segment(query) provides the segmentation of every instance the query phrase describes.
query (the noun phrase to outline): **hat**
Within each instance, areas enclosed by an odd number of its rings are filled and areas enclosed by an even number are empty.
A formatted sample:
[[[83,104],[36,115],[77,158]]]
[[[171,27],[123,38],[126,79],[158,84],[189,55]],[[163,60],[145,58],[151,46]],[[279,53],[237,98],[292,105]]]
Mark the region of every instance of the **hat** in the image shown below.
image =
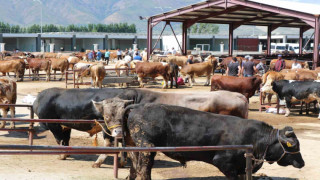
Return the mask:
[[[251,56],[247,55],[246,54],[245,59],[249,59],[250,57]]]
[[[278,57],[282,57],[281,53],[280,55],[279,53]]]

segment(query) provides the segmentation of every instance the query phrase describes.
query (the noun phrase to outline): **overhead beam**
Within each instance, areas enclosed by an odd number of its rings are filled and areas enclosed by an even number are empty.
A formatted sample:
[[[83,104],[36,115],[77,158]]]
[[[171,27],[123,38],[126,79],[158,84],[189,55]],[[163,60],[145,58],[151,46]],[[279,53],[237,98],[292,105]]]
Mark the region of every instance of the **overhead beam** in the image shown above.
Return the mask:
[[[257,17],[252,18],[243,20],[243,21],[235,23],[233,27],[234,29],[234,30],[241,26],[242,25],[249,22],[262,19],[272,16],[276,15],[276,13],[268,13],[270,14],[263,15],[260,17],[257,16]]]
[[[289,24],[296,21],[297,20],[291,20],[289,21],[284,21],[280,23],[276,24],[272,24],[271,27],[271,31],[273,31],[278,28],[284,25]]]
[[[242,5],[248,7],[255,8],[253,9],[258,9],[270,12],[281,14],[289,16],[298,18],[302,20],[307,23],[313,27],[315,26],[315,19],[313,15],[296,11],[292,10],[288,10],[286,9],[273,6],[259,3],[249,1],[237,0],[226,0],[229,1],[228,3],[236,5]]]
[[[187,24],[187,28],[191,27],[194,24],[199,21],[209,18],[215,17],[220,15],[229,13],[240,10],[246,8],[242,6],[240,6],[233,8],[229,8],[219,12],[214,12],[207,15],[201,16],[192,20],[190,20]]]

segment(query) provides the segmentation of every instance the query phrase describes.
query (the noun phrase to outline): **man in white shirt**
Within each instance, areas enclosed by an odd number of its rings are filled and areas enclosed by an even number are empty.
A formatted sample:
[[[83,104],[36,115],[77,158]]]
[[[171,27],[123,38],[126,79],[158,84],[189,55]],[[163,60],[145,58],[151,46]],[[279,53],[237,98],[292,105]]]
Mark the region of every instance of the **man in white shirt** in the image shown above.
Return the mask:
[[[301,69],[302,68],[300,63],[297,62],[297,59],[293,59],[294,63],[293,61],[292,68],[290,69]]]
[[[176,55],[177,52],[176,51],[173,46],[172,51],[172,55]]]

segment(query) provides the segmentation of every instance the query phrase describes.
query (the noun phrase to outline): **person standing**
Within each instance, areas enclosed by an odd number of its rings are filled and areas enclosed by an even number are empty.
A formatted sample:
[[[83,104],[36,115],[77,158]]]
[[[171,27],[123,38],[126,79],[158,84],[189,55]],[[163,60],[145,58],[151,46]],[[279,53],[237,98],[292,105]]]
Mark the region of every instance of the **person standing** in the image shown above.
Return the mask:
[[[262,62],[265,61],[265,58],[262,58],[258,64],[257,63],[256,68],[260,76],[261,76],[266,73],[267,69],[266,65]]]
[[[105,55],[105,60],[107,61],[107,65],[108,65],[110,57],[110,51],[108,50],[106,50]]]
[[[142,61],[142,58],[137,52],[133,58],[133,60],[137,60]]]
[[[193,64],[193,55],[189,55],[187,61],[186,60],[186,65]],[[185,79],[185,83],[188,83],[189,79],[187,76]]]
[[[240,74],[241,70],[240,65],[236,57],[233,57],[232,60],[227,67],[226,74],[226,76],[236,76],[236,77],[240,76]]]
[[[98,50],[96,59],[99,61],[101,60],[102,54],[100,51],[101,50]]]
[[[94,52],[90,51],[87,56],[88,56],[88,61],[93,61],[93,53]]]
[[[172,48],[172,52],[171,50],[172,55],[174,55],[175,56],[177,52],[176,51],[173,46]]]
[[[275,64],[275,71],[278,72],[279,72],[283,69],[285,69],[286,65],[285,66],[285,62],[282,58],[282,55],[278,55],[278,59]]]
[[[293,61],[294,61],[292,65],[292,68],[290,69],[301,69],[302,68],[300,63],[298,63],[296,58],[294,58]]]
[[[122,58],[122,52],[118,47],[117,52],[117,60],[121,60]]]
[[[255,66],[253,61],[253,57],[249,57],[249,60],[243,64],[242,68],[242,72],[244,77],[252,77],[257,70]]]

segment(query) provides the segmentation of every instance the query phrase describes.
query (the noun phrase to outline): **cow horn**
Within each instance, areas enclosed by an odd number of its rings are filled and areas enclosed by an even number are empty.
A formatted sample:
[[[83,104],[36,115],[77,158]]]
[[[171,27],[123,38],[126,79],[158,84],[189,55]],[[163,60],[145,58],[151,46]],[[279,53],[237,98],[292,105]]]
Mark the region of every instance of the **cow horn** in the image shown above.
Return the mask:
[[[291,131],[286,131],[285,134],[286,137],[289,137],[295,132]]]

